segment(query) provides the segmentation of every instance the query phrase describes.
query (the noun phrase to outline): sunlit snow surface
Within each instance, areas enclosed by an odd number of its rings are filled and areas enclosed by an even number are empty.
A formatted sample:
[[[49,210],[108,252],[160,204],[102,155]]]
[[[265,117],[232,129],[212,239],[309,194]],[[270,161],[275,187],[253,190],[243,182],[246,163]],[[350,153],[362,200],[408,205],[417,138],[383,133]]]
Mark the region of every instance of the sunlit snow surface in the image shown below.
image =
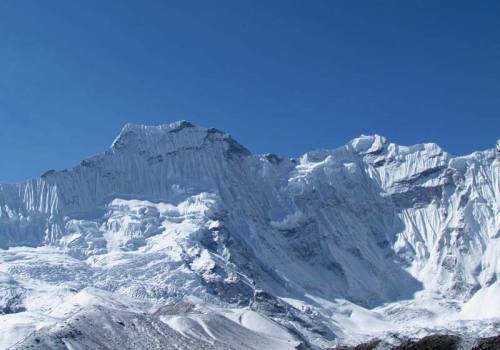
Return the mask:
[[[300,344],[311,348],[356,343],[378,336],[395,343],[406,336],[420,336],[435,332],[450,332],[472,337],[497,334],[500,323],[500,216],[498,211],[500,186],[499,147],[455,159],[434,144],[398,146],[379,136],[362,136],[337,149],[310,152],[297,159],[282,159],[274,155],[253,155],[226,134],[214,129],[198,128],[184,121],[157,127],[127,125],[107,152],[84,161],[72,170],[52,171],[20,185],[0,185],[0,348],[25,348],[31,345],[56,348],[83,349],[105,347],[121,348],[292,349]]]

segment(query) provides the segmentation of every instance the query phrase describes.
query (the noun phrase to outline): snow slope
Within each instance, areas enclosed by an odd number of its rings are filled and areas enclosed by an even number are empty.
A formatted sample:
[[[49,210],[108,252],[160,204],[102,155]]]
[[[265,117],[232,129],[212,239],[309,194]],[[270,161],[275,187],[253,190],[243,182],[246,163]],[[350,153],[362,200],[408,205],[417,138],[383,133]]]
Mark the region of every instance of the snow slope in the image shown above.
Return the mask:
[[[218,130],[201,128],[184,121],[160,126],[126,125],[108,150],[68,170],[47,172],[38,178],[19,184],[0,185],[0,348],[11,346],[22,348],[38,340],[55,348],[89,347],[130,344],[135,348],[153,348],[159,344],[192,341],[187,347],[248,348],[257,343],[259,348],[324,347],[342,343],[355,343],[372,336],[411,335],[445,329],[449,331],[495,333],[498,322],[500,257],[499,193],[500,189],[500,144],[495,148],[461,157],[452,157],[434,144],[399,146],[380,136],[362,136],[337,149],[313,151],[295,159],[283,159],[273,154],[253,155],[230,136]],[[95,323],[110,324],[97,335],[90,331]],[[182,306],[188,301],[198,311],[186,313]],[[75,297],[87,300],[75,309]],[[154,310],[166,307],[171,311],[164,315]],[[137,332],[116,322],[140,328]],[[54,340],[64,338],[64,346]]]

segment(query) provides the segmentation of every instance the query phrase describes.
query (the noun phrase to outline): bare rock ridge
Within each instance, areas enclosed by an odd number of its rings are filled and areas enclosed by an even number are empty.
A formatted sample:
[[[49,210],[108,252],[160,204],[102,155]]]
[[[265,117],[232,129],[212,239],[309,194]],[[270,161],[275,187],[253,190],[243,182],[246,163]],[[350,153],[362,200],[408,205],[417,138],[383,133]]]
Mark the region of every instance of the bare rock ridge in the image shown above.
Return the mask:
[[[500,316],[500,212],[500,142],[497,147],[455,158],[433,143],[402,147],[379,135],[361,136],[336,149],[312,151],[292,160],[270,154],[255,156],[226,133],[181,121],[158,126],[126,124],[109,149],[67,170],[49,172],[20,184],[0,184],[0,324],[0,348],[16,345],[20,349],[38,340],[50,348],[121,346],[139,337],[149,337],[148,341],[134,343],[135,348],[161,348],[161,344],[189,339],[191,348],[252,348],[250,344],[260,338],[259,348],[325,348],[344,344],[353,345],[376,337],[397,347],[406,340],[438,332],[469,337],[495,336]],[[91,333],[92,323],[108,324],[112,332]],[[239,346],[229,335],[233,331],[243,339]],[[194,305],[181,313],[175,305]],[[157,313],[166,308],[179,312]]]

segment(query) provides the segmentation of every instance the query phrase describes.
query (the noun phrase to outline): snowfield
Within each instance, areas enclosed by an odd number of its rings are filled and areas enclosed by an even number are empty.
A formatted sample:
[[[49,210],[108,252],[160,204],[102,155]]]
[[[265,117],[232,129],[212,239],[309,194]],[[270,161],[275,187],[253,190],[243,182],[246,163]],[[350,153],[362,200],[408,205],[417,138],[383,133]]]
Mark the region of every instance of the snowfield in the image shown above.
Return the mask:
[[[500,334],[500,142],[495,148],[454,158],[434,143],[400,147],[379,136],[362,136],[337,149],[312,151],[296,159],[284,159],[273,154],[253,155],[230,136],[218,130],[201,128],[184,121],[160,126],[126,125],[108,150],[68,170],[48,172],[24,183],[0,185],[0,349],[50,348],[55,349],[318,349],[382,338],[389,344],[434,333],[457,334],[466,338],[485,337]]]

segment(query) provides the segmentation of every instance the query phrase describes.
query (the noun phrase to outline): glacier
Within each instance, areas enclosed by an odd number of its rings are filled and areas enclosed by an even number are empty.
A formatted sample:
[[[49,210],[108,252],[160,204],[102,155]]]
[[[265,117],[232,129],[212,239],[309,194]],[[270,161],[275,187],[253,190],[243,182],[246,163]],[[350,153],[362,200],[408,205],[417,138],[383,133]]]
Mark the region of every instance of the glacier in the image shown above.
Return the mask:
[[[0,184],[0,349],[34,347],[61,349],[116,348],[315,349],[362,342],[377,337],[393,345],[402,339],[440,332],[472,337],[497,335],[500,327],[500,141],[494,148],[455,158],[433,143],[400,146],[379,135],[361,136],[336,149],[311,151],[298,158],[283,158],[274,154],[254,155],[225,132],[199,127],[185,121],[157,126],[127,124],[107,150],[67,170],[53,171],[19,184]]]

